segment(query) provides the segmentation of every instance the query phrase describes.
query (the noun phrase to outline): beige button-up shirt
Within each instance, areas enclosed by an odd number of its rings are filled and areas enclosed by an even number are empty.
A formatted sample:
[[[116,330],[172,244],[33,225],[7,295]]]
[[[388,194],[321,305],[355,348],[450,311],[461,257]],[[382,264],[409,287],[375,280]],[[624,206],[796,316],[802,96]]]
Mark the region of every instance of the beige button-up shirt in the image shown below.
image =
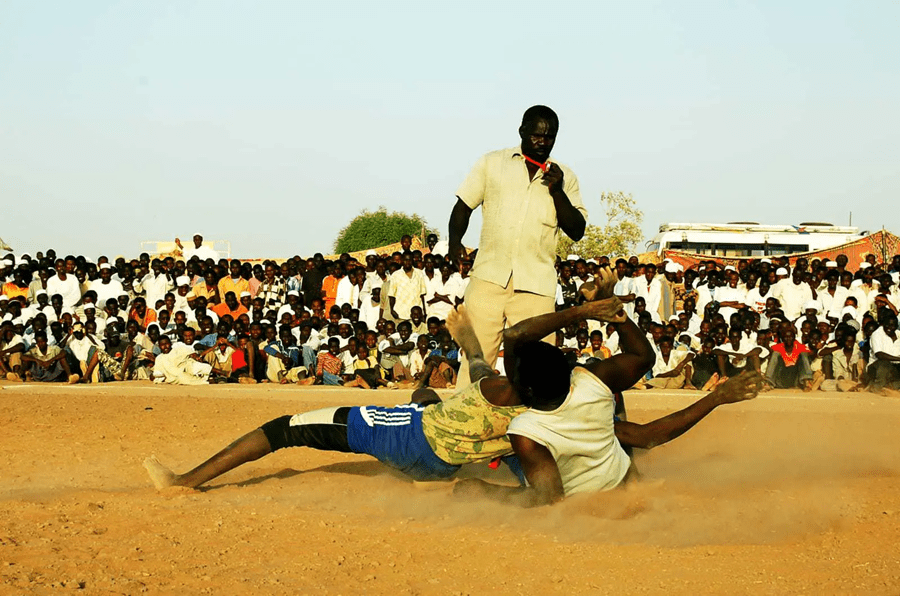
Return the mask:
[[[555,205],[547,187],[543,183],[543,172],[539,170],[534,179],[530,181],[525,161],[519,146],[485,154],[476,164],[457,192],[458,198],[471,208],[482,206],[483,222],[478,253],[471,276],[505,287],[513,278],[514,290],[530,292],[545,296],[555,296],[557,278],[555,268],[556,247],[559,230]],[[578,209],[587,220],[588,214],[581,197],[577,177],[568,167],[554,161],[562,169],[564,176],[564,190],[573,206]]]

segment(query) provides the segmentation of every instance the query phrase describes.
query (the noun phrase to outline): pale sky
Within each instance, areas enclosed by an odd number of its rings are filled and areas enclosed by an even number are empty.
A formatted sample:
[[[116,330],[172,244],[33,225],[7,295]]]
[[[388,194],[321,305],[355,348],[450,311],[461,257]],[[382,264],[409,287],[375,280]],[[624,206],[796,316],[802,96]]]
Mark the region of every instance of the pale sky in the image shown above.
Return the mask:
[[[148,2],[5,0],[0,9],[0,236],[20,252],[54,248],[63,253],[137,256],[141,240],[168,240],[201,232],[206,238],[230,240],[236,257],[282,257],[330,251],[336,233],[365,207],[420,213],[445,236],[456,189],[481,153],[517,144],[521,113],[538,102],[556,109],[562,124],[553,157],[577,173],[592,224],[605,223],[598,199],[605,190],[631,192],[645,215],[645,241],[666,221],[751,221],[791,224],[818,219],[846,226],[851,210],[855,226],[900,232],[900,118],[896,115],[900,99],[900,2],[453,2],[154,1]],[[465,243],[477,245],[479,220],[474,220]]]

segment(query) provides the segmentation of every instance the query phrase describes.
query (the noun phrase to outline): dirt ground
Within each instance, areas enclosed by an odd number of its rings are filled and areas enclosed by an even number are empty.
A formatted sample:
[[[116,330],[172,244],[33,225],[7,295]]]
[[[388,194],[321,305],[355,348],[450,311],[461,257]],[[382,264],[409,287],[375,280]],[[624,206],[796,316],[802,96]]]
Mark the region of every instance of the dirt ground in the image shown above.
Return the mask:
[[[900,594],[900,401],[867,394],[767,394],[752,402],[721,408],[682,438],[636,458],[646,480],[632,488],[570,500],[556,506],[527,511],[498,504],[454,498],[450,484],[414,485],[366,457],[296,449],[280,452],[225,475],[202,491],[152,489],[140,462],[151,453],[178,471],[186,470],[247,431],[276,416],[332,405],[401,403],[408,393],[262,385],[179,388],[137,383],[69,387],[0,383],[0,594],[46,594],[73,591],[89,594],[778,594]],[[697,394],[648,392],[627,395],[631,419],[643,421],[688,404]],[[465,473],[505,481],[508,473],[480,467]]]

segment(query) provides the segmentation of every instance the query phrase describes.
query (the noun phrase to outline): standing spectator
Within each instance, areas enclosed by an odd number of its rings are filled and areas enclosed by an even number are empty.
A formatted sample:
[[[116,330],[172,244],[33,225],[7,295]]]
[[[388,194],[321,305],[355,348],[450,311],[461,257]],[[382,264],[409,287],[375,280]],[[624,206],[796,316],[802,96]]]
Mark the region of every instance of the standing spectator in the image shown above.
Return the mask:
[[[401,260],[402,268],[391,275],[389,302],[390,312],[395,321],[409,321],[411,317],[410,313],[413,307],[419,306],[424,313],[425,305],[424,298],[427,291],[424,276],[421,270],[413,269],[412,255],[408,252],[402,255]]]

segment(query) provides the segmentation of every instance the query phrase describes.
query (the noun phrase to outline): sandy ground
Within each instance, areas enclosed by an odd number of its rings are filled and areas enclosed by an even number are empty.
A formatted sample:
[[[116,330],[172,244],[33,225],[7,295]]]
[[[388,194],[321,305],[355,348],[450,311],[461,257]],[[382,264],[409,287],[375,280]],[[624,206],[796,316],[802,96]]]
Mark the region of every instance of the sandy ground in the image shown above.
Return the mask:
[[[407,393],[261,385],[176,388],[137,383],[69,387],[0,383],[0,594],[45,594],[74,591],[90,594],[716,594],[900,594],[900,401],[866,394],[767,394],[752,402],[720,409],[687,435],[637,458],[646,480],[633,488],[571,500],[553,507],[525,511],[498,504],[455,499],[448,484],[429,485],[430,491],[400,478],[367,457],[289,449],[227,474],[202,491],[153,491],[139,462],[150,453],[182,472],[243,433],[276,416],[330,405],[401,402]],[[640,421],[686,405],[694,396],[678,392],[629,394],[630,418]],[[467,474],[508,481],[507,473],[480,467]]]

